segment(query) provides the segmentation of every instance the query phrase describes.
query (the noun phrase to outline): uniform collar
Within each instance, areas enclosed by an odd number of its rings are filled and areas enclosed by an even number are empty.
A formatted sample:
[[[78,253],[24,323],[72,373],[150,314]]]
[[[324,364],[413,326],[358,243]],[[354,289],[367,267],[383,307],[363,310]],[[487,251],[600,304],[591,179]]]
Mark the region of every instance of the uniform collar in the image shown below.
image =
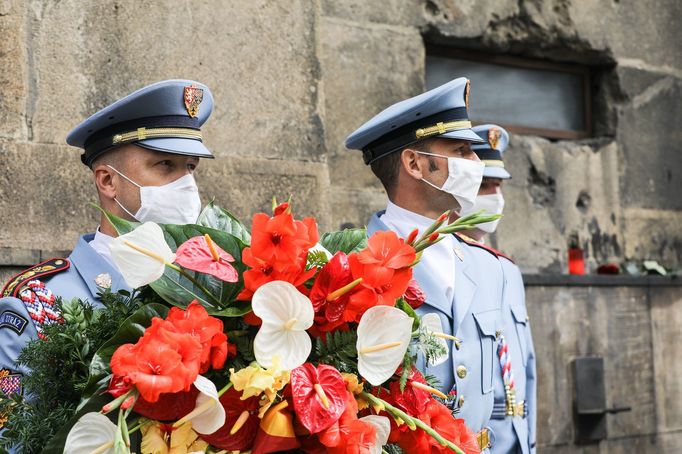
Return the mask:
[[[70,255],[69,259],[74,267],[78,272],[90,291],[92,295],[97,295],[101,290],[96,283],[97,277],[107,273],[111,279],[111,291],[115,292],[121,289],[131,290],[118,270],[93,248],[89,243],[95,239],[95,233],[90,233],[80,237],[76,246]]]
[[[409,225],[411,229],[417,228],[423,231],[432,225],[435,221],[435,219],[431,219],[403,208],[389,201],[386,209],[384,213],[381,217],[385,224],[400,224]]]
[[[93,249],[109,263],[112,267],[117,268],[112,258],[111,253],[109,246],[111,242],[114,238],[106,234],[102,233],[100,229],[98,228],[94,235],[94,238],[89,243],[90,247]]]

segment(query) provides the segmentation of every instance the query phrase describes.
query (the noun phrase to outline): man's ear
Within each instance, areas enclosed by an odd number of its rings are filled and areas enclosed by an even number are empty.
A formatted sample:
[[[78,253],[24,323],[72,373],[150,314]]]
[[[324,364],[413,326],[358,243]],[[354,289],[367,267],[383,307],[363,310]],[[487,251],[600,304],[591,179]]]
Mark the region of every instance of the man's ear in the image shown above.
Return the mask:
[[[422,180],[427,169],[423,166],[426,164],[426,160],[420,159],[419,151],[409,148],[405,148],[401,153],[400,160],[402,169],[408,176],[417,180]]]
[[[93,177],[101,200],[106,199],[113,200],[116,196],[116,174],[114,170],[102,163],[93,167]]]

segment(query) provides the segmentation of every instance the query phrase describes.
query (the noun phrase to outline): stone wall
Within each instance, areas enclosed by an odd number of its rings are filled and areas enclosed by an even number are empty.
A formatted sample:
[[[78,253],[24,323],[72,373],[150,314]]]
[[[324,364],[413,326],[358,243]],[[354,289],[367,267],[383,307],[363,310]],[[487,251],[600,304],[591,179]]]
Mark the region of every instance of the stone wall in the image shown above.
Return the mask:
[[[325,230],[346,224],[363,225],[371,212],[386,205],[383,190],[357,153],[344,149],[344,136],[388,104],[423,91],[425,42],[483,51],[593,65],[596,138],[580,141],[551,141],[531,136],[513,135],[507,159],[514,178],[507,186],[508,211],[493,243],[515,256],[526,272],[564,272],[568,235],[579,235],[591,268],[606,261],[654,259],[673,269],[682,264],[682,199],[676,196],[682,182],[682,133],[675,123],[680,114],[682,58],[676,49],[682,35],[674,22],[682,9],[676,0],[659,1],[655,8],[636,1],[503,0],[362,1],[358,0],[228,1],[160,2],[156,1],[0,0],[0,264],[22,266],[53,253],[70,250],[79,233],[95,228],[98,215],[87,203],[96,199],[88,170],[79,164],[78,151],[63,145],[66,132],[92,112],[143,85],[164,78],[196,78],[213,88],[217,108],[204,133],[218,159],[203,164],[198,176],[205,198],[213,197],[242,217],[267,206],[273,194],[283,199],[293,194],[299,213],[316,215]]]
[[[613,278],[609,277],[564,279],[526,276],[527,304],[535,342],[538,370],[538,445],[540,453],[661,453],[679,452],[682,442],[682,403],[677,396],[682,392],[682,372],[676,358],[682,357],[680,326],[682,310],[682,283],[679,279]],[[606,415],[608,439],[595,443],[579,445],[575,443],[574,407],[575,381],[572,365],[574,359],[587,356],[603,357],[607,408],[630,407],[631,411]]]

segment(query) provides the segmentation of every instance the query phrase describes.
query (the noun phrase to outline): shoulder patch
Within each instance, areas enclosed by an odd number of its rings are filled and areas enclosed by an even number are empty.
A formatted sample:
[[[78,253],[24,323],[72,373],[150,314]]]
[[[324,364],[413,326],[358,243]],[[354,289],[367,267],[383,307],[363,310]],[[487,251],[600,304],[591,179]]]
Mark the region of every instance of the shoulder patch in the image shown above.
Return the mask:
[[[483,244],[461,233],[455,233],[455,236],[465,243],[471,246],[479,248],[485,250],[493,255],[498,258],[505,258],[515,264],[514,260],[500,251]]]
[[[4,394],[5,396],[9,396],[12,394],[17,394],[21,395],[23,393],[22,378],[22,374],[3,368],[0,371],[0,394]],[[0,413],[0,429],[2,429],[9,419],[9,414]]]
[[[0,329],[5,328],[9,329],[13,331],[20,336],[24,331],[28,323],[28,319],[14,311],[10,310],[4,310],[0,315]]]
[[[70,262],[66,259],[60,258],[53,258],[23,271],[12,278],[4,287],[0,293],[0,296],[5,297],[18,297],[21,290],[28,282],[34,279],[51,275],[67,270],[70,266]]]

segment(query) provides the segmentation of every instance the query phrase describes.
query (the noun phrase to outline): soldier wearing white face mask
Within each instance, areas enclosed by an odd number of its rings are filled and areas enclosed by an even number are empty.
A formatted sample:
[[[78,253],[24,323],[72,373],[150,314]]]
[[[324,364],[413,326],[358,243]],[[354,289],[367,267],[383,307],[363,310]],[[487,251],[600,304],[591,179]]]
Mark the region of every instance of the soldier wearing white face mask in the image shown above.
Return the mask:
[[[472,150],[475,143],[484,141],[472,130],[468,115],[469,81],[465,78],[458,78],[432,90],[390,106],[368,121],[346,139],[347,148],[362,150],[364,160],[383,184],[389,199],[386,210],[374,214],[368,222],[368,234],[383,230],[391,230],[406,238],[415,227],[423,232],[445,211],[457,212],[471,208],[475,202],[485,167]],[[414,276],[424,292],[427,301],[416,311],[421,314],[437,314],[445,333],[459,338],[459,342],[449,343],[450,354],[444,362],[426,365],[420,360],[422,371],[437,378],[444,393],[450,395],[448,405],[477,435],[478,445],[483,451],[494,444],[494,436],[487,425],[493,409],[493,362],[495,358],[496,334],[499,325],[503,283],[501,265],[498,258],[469,245],[453,235],[449,235],[425,251],[414,269]]]
[[[67,137],[67,143],[83,149],[81,161],[92,170],[100,206],[114,215],[131,220],[181,224],[196,222],[201,206],[198,189],[192,175],[201,158],[213,158],[212,154],[203,144],[200,129],[213,110],[213,100],[210,90],[202,84],[188,80],[169,80],[150,85],[123,98],[94,114],[74,129]],[[98,294],[101,289],[130,290],[112,260],[108,245],[117,234],[103,215],[97,232],[81,236],[69,257],[50,259],[18,274],[5,285],[0,294],[0,369],[3,373],[0,379],[12,384],[12,388],[21,391],[21,376],[28,371],[15,364],[16,357],[29,340],[41,337],[43,325],[57,322],[60,316],[54,303],[57,296],[67,300],[78,298],[89,301],[94,307],[99,307]]]
[[[535,452],[536,436],[536,377],[535,354],[525,302],[525,294],[521,272],[511,259],[498,251],[486,248],[498,256],[504,273],[505,284],[503,293],[502,326],[494,371],[501,379],[495,381],[494,395],[495,401],[490,426],[494,432],[496,440],[491,449],[491,453],[521,453],[526,454]],[[483,181],[475,202],[472,207],[462,212],[463,215],[482,210],[492,214],[502,214],[504,207],[502,188],[503,181],[512,178],[504,166],[503,155],[509,140],[508,133],[501,127],[494,125],[483,125],[472,128],[476,133],[487,141],[482,144],[475,144],[471,147],[485,165]],[[478,225],[476,229],[467,234],[469,243],[481,246],[485,235],[495,231],[500,220]]]

